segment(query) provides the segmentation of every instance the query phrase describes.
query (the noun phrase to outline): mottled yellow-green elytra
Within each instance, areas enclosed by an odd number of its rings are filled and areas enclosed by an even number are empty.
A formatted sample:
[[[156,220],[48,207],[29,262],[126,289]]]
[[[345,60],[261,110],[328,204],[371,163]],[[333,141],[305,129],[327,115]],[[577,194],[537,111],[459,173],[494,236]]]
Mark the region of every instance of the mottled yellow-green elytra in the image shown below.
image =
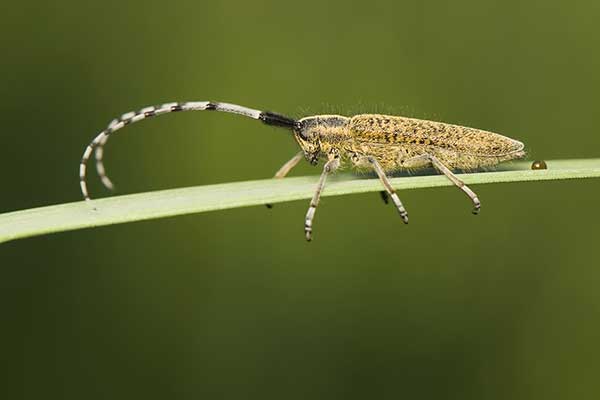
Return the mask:
[[[300,145],[311,161],[324,156],[332,149],[338,150],[342,156],[358,162],[352,163],[358,167],[372,168],[364,156],[375,156],[385,172],[397,170],[419,168],[432,165],[423,155],[427,154],[435,156],[442,164],[452,169],[474,169],[496,165],[501,162],[524,157],[523,143],[495,133],[472,128],[438,122],[403,117],[371,114],[362,114],[350,118],[339,116],[317,116],[304,118],[299,121],[302,127],[295,135]]]

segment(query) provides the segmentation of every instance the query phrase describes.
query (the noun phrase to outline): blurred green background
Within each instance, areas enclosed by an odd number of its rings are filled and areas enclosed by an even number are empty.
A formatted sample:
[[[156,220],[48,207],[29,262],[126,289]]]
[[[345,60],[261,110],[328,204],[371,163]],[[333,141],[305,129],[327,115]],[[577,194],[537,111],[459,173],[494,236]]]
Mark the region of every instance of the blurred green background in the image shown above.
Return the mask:
[[[400,192],[412,222],[404,227],[392,206],[384,206],[375,193],[323,199],[315,223],[315,241],[305,243],[302,228],[308,201],[279,204],[272,210],[256,207],[56,234],[0,245],[2,398],[293,398],[364,398],[591,399],[600,396],[600,317],[598,233],[600,182],[596,180],[475,186],[483,204],[481,216],[472,217],[467,199],[453,187]],[[527,143],[531,159],[599,157],[598,105],[600,98],[600,3],[596,1],[403,1],[351,3],[343,1],[264,1],[192,2],[11,2],[3,4],[0,18],[2,119],[0,168],[3,185],[0,212],[79,200],[78,163],[85,146],[114,116],[151,104],[182,100],[226,101],[301,117],[313,113],[384,112],[462,124],[500,132]],[[250,120],[221,113],[184,113],[158,118],[126,128],[110,141],[105,162],[121,193],[266,178],[298,150],[288,135]],[[321,170],[303,163],[292,175],[318,174]],[[92,172],[91,193],[97,197],[107,195]]]

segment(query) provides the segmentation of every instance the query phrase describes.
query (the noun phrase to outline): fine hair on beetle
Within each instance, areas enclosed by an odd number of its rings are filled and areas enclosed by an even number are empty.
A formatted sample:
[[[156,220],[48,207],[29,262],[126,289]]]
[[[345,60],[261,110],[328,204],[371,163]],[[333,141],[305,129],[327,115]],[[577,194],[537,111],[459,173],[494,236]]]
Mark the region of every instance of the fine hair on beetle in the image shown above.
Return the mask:
[[[432,167],[444,175],[469,197],[473,205],[473,214],[479,213],[481,203],[477,195],[454,174],[454,170],[469,170],[492,167],[502,162],[525,157],[524,143],[496,133],[447,123],[398,116],[378,114],[358,114],[350,117],[339,115],[313,115],[297,119],[269,111],[261,111],[230,103],[203,101],[191,102],[176,102],[142,108],[138,111],[125,113],[120,117],[111,121],[107,128],[101,131],[85,149],[79,167],[80,188],[85,200],[90,201],[86,178],[87,163],[94,153],[96,170],[103,184],[109,189],[115,188],[112,182],[107,176],[103,161],[104,147],[113,133],[132,123],[163,114],[184,111],[216,111],[237,114],[261,121],[265,124],[285,129],[290,132],[301,149],[275,173],[274,178],[283,179],[303,158],[314,166],[323,161],[322,171],[305,217],[304,229],[306,240],[311,240],[315,213],[328,176],[344,164],[349,164],[358,171],[375,173],[383,185],[382,198],[386,203],[391,198],[403,222],[408,224],[408,215],[388,177],[396,171],[410,171]]]

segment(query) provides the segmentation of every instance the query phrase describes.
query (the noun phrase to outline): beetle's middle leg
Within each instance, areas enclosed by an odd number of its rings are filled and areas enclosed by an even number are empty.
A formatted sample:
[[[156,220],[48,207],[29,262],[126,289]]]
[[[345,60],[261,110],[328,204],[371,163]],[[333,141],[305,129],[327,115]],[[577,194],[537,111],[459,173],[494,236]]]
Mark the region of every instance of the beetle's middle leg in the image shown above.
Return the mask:
[[[422,165],[423,161],[430,163],[437,170],[442,173],[453,183],[465,193],[471,200],[473,204],[473,214],[479,214],[481,203],[477,196],[474,192],[434,155],[427,153],[400,161],[402,166],[408,168],[414,167],[416,165]]]
[[[386,190],[386,195],[389,195],[394,203],[399,213],[405,224],[409,223],[408,222],[408,215],[394,188],[393,187],[383,169],[375,157],[371,156],[366,156],[365,158],[375,171],[384,186]],[[363,160],[357,160],[357,163],[359,163]],[[388,197],[386,196],[384,199]]]

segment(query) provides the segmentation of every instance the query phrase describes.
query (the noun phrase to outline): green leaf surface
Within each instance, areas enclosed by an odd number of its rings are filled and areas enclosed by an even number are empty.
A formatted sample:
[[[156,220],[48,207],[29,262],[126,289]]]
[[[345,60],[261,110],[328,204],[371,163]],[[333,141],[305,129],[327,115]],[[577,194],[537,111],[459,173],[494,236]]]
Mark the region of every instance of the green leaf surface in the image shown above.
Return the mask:
[[[281,180],[270,179],[200,186],[150,192],[92,200],[88,203],[81,201],[0,214],[0,242],[57,232],[195,213],[305,199],[312,197],[319,176],[285,178]],[[508,182],[536,181],[566,179],[600,177],[600,159],[547,160],[548,170],[531,170],[531,162],[516,162],[503,167],[500,171],[459,174],[460,178],[469,185]],[[330,196],[378,191],[382,190],[382,184],[374,177],[362,178],[347,174],[340,174],[328,180],[323,196]],[[448,186],[452,184],[446,177],[439,175],[397,177],[390,180],[394,187],[400,190]]]

